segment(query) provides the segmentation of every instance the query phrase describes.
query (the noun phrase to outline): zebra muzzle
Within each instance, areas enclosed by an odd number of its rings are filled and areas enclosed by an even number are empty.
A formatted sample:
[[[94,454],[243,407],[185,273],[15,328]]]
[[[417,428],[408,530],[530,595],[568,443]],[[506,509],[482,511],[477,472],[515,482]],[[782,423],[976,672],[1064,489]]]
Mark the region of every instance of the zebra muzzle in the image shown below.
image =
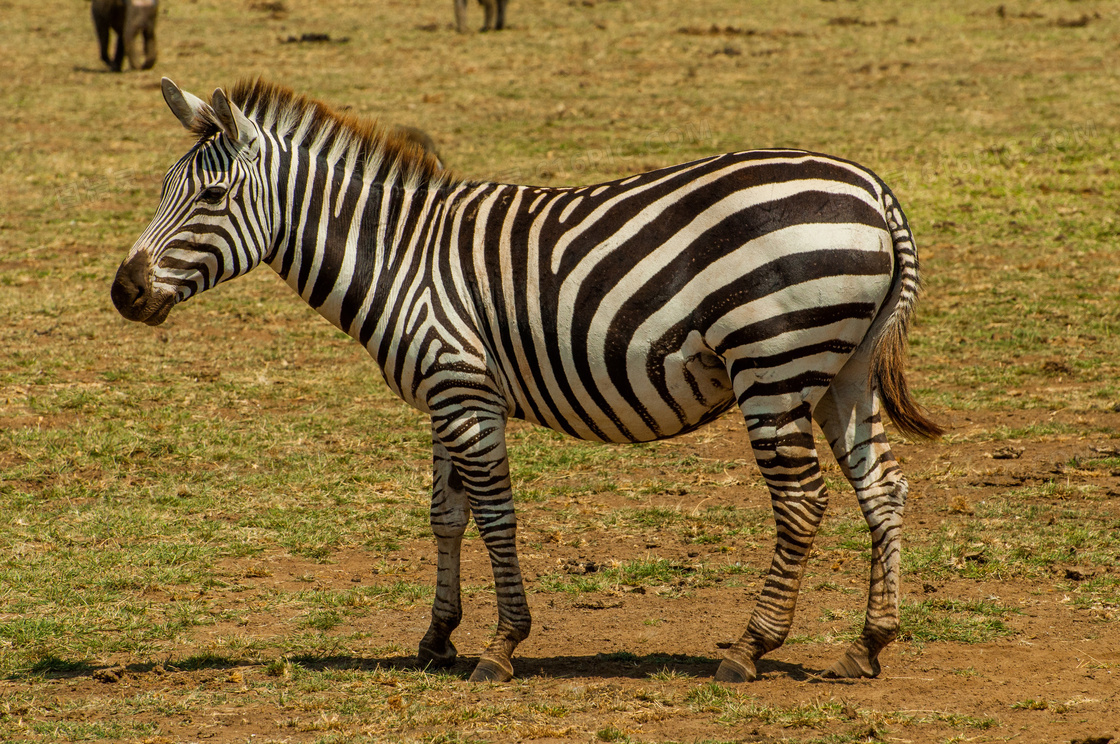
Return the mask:
[[[120,314],[128,320],[142,322],[151,325],[158,325],[165,320],[176,299],[173,293],[154,292],[152,286],[150,265],[146,252],[139,251],[120,265],[110,291],[112,302]]]

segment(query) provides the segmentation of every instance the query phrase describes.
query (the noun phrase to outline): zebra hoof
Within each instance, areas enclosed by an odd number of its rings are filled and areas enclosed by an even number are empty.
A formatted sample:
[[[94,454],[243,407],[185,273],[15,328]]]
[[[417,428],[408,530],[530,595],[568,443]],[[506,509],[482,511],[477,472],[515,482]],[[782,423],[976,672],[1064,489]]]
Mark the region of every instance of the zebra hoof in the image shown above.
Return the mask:
[[[482,658],[478,663],[470,678],[470,682],[505,682],[512,679],[513,673],[512,664],[507,661],[504,665],[497,661],[491,658]]]
[[[457,657],[457,650],[453,644],[448,640],[443,645],[442,649],[434,648],[423,643],[419,647],[417,658],[418,663],[421,668],[427,668],[431,667],[444,668],[451,666],[455,661]]]
[[[727,657],[721,663],[716,673],[715,678],[716,682],[733,683],[740,683],[753,681],[757,679],[757,672],[753,663],[749,661],[745,663],[738,660]]]
[[[880,665],[876,658],[871,658],[864,650],[850,649],[835,663],[826,671],[825,676],[831,678],[876,678],[880,672]]]

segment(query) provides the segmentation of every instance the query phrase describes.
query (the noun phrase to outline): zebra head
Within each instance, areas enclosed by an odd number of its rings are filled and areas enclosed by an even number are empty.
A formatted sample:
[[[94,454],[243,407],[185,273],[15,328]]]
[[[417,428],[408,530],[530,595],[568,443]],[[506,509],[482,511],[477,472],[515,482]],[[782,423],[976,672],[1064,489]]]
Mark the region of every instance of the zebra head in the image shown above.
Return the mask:
[[[200,135],[198,143],[165,174],[158,211],[117,271],[111,290],[112,303],[125,318],[155,326],[163,322],[175,304],[258,266],[271,243],[271,210],[267,208],[260,152],[261,130],[218,87],[209,104],[177,87],[169,78],[162,78],[164,100],[184,127]]]

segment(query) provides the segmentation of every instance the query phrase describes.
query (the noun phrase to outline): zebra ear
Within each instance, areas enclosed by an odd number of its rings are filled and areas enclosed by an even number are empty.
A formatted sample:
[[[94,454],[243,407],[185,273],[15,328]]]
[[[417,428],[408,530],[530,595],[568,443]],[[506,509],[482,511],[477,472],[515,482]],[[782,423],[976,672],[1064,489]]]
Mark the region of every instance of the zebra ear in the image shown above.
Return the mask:
[[[218,88],[212,93],[211,104],[217,124],[224,134],[232,140],[244,146],[250,145],[256,139],[256,129],[251,120],[246,117],[236,104],[229,100],[223,89]]]
[[[162,77],[161,86],[164,99],[171,110],[185,128],[190,129],[195,119],[208,107],[201,99],[188,92],[182,91],[170,78]]]

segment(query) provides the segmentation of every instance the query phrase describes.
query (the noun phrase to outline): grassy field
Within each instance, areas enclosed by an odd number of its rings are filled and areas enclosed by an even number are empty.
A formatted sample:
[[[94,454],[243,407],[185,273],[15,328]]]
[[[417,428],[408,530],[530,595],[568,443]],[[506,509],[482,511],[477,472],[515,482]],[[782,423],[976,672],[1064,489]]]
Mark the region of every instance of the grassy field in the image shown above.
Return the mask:
[[[508,32],[455,34],[450,1],[163,1],[156,69],[115,75],[102,70],[86,2],[0,0],[0,123],[0,499],[0,740],[505,742],[510,741],[1056,741],[1120,735],[1120,266],[1117,243],[1120,11],[1103,0],[1053,0],[1006,3],[813,0],[776,4],[707,0],[513,0]],[[732,416],[681,440],[632,447],[594,446],[521,424],[510,429],[521,547],[535,623],[506,686],[464,681],[496,618],[488,562],[477,538],[464,551],[466,618],[455,639],[464,658],[445,674],[410,666],[433,599],[435,549],[426,526],[431,451],[426,418],[393,399],[363,351],[306,307],[266,269],[192,300],[157,329],[125,323],[107,294],[114,271],[155,210],[162,174],[191,144],[158,93],[161,74],[198,94],[259,74],[354,113],[427,129],[452,168],[465,177],[551,185],[590,183],[726,150],[788,145],[840,155],[875,168],[902,200],[919,243],[926,291],[911,340],[911,385],[951,433],[938,444],[893,439],[910,480],[902,636],[886,653],[880,680],[826,683],[817,677],[861,627],[870,540],[836,465],[826,467],[834,501],[809,567],[793,635],[750,686],[724,687],[711,682],[724,643],[742,632],[769,560],[774,526],[741,423]],[[329,34],[326,42],[290,42],[306,33]]]

